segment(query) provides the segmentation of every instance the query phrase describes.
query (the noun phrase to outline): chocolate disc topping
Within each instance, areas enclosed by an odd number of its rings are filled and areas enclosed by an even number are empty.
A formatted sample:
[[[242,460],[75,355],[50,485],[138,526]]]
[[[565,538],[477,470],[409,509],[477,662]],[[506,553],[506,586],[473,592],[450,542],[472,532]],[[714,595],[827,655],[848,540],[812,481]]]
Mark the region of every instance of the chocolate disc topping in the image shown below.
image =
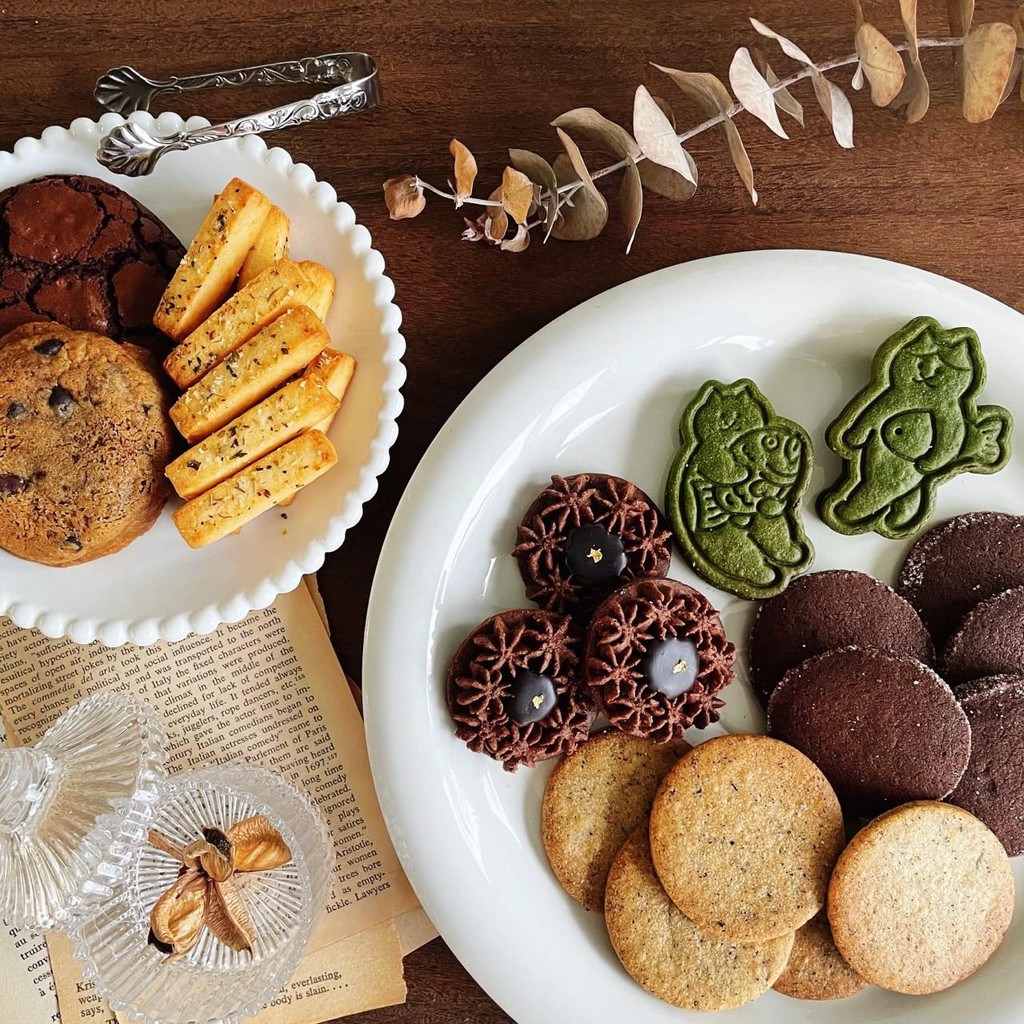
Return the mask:
[[[691,689],[700,671],[700,661],[696,646],[690,639],[676,637],[670,637],[665,639],[648,642],[646,653],[640,662],[643,681],[652,688],[670,698],[676,698]]]
[[[523,725],[541,721],[553,710],[557,701],[554,685],[549,677],[527,670],[520,670],[509,683],[510,693],[503,702],[506,711],[510,718],[518,724]]]
[[[622,541],[619,536],[598,526],[590,526],[573,531],[569,536],[566,548],[566,565],[571,573],[591,583],[603,583],[617,577],[625,570],[627,562]]]

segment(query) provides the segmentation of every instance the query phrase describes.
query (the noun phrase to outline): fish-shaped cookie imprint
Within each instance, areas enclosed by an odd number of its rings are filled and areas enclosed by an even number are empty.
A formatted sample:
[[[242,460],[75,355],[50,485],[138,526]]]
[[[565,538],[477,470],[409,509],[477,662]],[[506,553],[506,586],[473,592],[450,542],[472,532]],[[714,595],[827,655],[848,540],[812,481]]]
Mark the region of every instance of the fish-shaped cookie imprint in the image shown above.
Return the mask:
[[[725,590],[750,599],[769,597],[783,590],[791,578],[810,567],[814,553],[800,520],[800,502],[808,482],[812,464],[812,447],[808,435],[798,424],[777,415],[753,381],[742,379],[729,384],[708,380],[684,411],[679,427],[681,444],[670,470],[665,500],[675,535],[686,559],[703,579]]]

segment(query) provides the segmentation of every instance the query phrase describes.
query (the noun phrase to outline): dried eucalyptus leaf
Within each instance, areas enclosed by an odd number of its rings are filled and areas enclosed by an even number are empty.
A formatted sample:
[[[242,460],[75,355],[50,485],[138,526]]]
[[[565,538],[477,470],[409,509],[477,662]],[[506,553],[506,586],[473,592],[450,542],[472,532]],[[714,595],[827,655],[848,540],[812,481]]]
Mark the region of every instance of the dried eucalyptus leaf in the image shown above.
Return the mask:
[[[851,87],[856,91],[860,91],[863,87],[865,79],[863,65],[858,61],[854,74],[851,80]]]
[[[923,118],[927,112],[930,101],[930,88],[919,58],[908,60],[906,67],[906,77],[900,93],[893,102],[893,109],[902,110],[904,117],[908,123],[915,123]]]
[[[909,48],[908,52],[911,62],[919,60],[919,53],[917,33],[917,0],[900,0],[900,9],[904,32]]]
[[[184,864],[184,848],[171,840],[156,829],[150,829],[147,838],[150,845],[178,861]]]
[[[804,120],[802,105],[786,87],[775,89],[773,96],[777,106],[803,126]],[[754,46],[750,52],[756,68],[764,77],[771,87],[777,86],[779,79],[771,67],[761,50]]]
[[[587,167],[579,148],[571,137],[560,128],[556,127],[556,131],[565,151],[567,157],[580,181],[582,181],[584,190],[591,195],[603,198],[596,185]],[[559,176],[559,183],[564,184]],[[556,178],[558,175],[558,171],[556,166]]]
[[[1004,103],[1011,96],[1015,90],[1016,83],[1022,67],[1022,57],[1019,52],[1014,58],[1009,77],[1000,100],[1000,104]]]
[[[531,180],[540,185],[543,191],[540,200],[544,213],[544,222],[546,226],[545,242],[558,215],[557,182],[554,172],[549,162],[539,155],[530,151],[519,149],[509,149],[509,156],[512,166],[527,175]]]
[[[636,163],[632,163],[626,167],[619,194],[620,213],[628,234],[626,253],[630,252],[641,219],[643,208],[643,190],[639,171]]]
[[[484,234],[485,240],[493,244],[499,244],[507,232],[508,228],[508,216],[502,205],[485,207]],[[502,199],[502,187],[500,186],[489,195],[490,201],[500,203]]]
[[[415,176],[407,174],[388,179],[382,186],[389,215],[392,220],[410,219],[417,216],[425,209],[426,201],[423,190]]]
[[[732,106],[730,95],[722,82],[714,74],[687,72],[658,65],[654,66],[671,78],[683,94],[695,102],[705,116],[709,117],[726,113]],[[757,194],[753,184],[753,173],[750,161],[737,129],[731,118],[726,117],[720,124],[733,162],[753,202],[757,203]]]
[[[573,241],[583,241],[597,237],[608,222],[608,204],[604,197],[596,188],[592,191],[583,187],[576,192],[571,205],[563,204],[560,208],[560,215],[551,232],[556,238]],[[568,154],[562,153],[555,159],[553,167],[559,186],[578,180],[578,173]]]
[[[278,830],[271,823],[265,815],[255,815],[237,822],[229,828],[227,834],[233,845],[235,870],[244,872],[268,870],[286,865],[292,858],[291,851]]]
[[[449,151],[454,160],[454,167],[456,208],[462,205],[464,199],[471,196],[478,169],[476,160],[470,150],[457,139],[453,138],[449,145]]]
[[[161,947],[170,947],[171,954],[187,952],[198,942],[204,921],[206,894],[206,880],[202,885],[188,888],[178,895],[171,888],[163,894],[154,906],[150,914],[150,934]]]
[[[768,83],[755,66],[749,50],[745,47],[741,47],[736,51],[729,70],[729,81],[736,98],[745,109],[767,125],[776,134],[782,138],[789,139],[780,122],[777,108]]]
[[[575,130],[599,144],[612,154],[621,158],[640,156],[641,150],[633,136],[623,128],[602,115],[595,108],[583,107],[566,112],[551,122],[553,126],[567,130]]]
[[[971,30],[963,46],[962,61],[963,113],[969,123],[979,123],[992,117],[998,107],[1011,72],[1017,43],[1016,32],[1011,25],[996,22],[980,25]]]
[[[255,931],[239,891],[233,880],[229,879],[222,882],[207,881],[206,890],[204,924],[216,938],[235,951],[252,951],[252,945],[255,940]]]
[[[501,242],[499,248],[503,251],[518,253],[523,251],[528,247],[530,240],[530,234],[524,224],[519,224],[515,235],[510,239],[506,239]]]
[[[645,86],[639,85],[635,93],[633,119],[634,135],[644,155],[649,159],[676,172],[694,183],[689,162],[670,122],[655,102]]]
[[[480,241],[485,239],[484,229],[486,221],[486,215],[482,214],[476,220],[464,217],[464,222],[466,226],[461,235],[461,239],[473,242]]]
[[[665,197],[677,201],[686,201],[694,195],[698,186],[693,182],[680,176],[676,172],[647,160],[637,165],[641,180],[644,187]],[[692,175],[695,181],[698,177],[696,166],[690,157]]]
[[[801,49],[789,39],[775,32],[755,18],[749,18],[750,22],[753,28],[761,35],[775,40],[786,55],[797,61],[806,65],[813,65],[811,58]]]
[[[903,61],[898,50],[880,31],[868,22],[863,22],[857,30],[855,43],[860,65],[870,85],[872,102],[877,106],[886,106],[896,98],[902,87],[906,74]]]
[[[671,106],[664,98],[657,96],[652,96],[655,102],[665,115],[675,132],[677,127],[675,115]]]
[[[851,105],[843,92],[815,69],[811,76],[812,84],[821,109],[832,126],[834,136],[838,144],[844,148],[853,148],[853,114]]]
[[[517,224],[524,224],[527,220],[534,196],[533,183],[526,175],[512,167],[506,166],[503,172],[501,195],[502,206]]]
[[[970,32],[973,19],[975,4],[974,0],[947,0],[947,11],[952,36],[966,36]]]

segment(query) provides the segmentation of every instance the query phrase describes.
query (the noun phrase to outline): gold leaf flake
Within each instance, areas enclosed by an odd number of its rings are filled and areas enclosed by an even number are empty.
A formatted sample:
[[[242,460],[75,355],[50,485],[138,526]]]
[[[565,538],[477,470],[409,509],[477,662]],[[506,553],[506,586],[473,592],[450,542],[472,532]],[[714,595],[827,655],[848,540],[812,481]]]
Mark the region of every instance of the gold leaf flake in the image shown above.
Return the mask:
[[[510,215],[517,224],[525,224],[534,198],[533,184],[525,174],[507,165],[503,172],[501,191],[501,200],[503,209]]]
[[[639,85],[634,96],[633,133],[644,155],[649,159],[674,171],[694,184],[690,165],[668,119],[658,106],[645,86]]]
[[[963,111],[966,120],[971,123],[979,123],[992,117],[999,105],[1012,69],[1017,41],[1016,32],[1011,25],[996,22],[980,25],[971,30],[963,46],[962,57]]]
[[[226,831],[233,845],[235,870],[244,872],[268,870],[285,865],[292,859],[291,851],[279,832],[264,815],[257,815],[239,821]]]
[[[740,47],[734,55],[729,71],[730,84],[737,99],[744,108],[764,123],[776,134],[784,139],[789,139],[779,120],[778,110],[770,89],[770,85],[756,67],[749,50],[745,47]]]
[[[877,106],[886,106],[894,100],[900,92],[906,75],[902,58],[893,44],[876,28],[868,22],[863,22],[857,30],[855,43],[860,65],[870,85],[872,102]]]
[[[453,138],[449,145],[449,151],[454,159],[454,167],[456,207],[461,206],[464,199],[472,195],[473,186],[477,175],[477,163],[471,151],[457,139]]]
[[[220,941],[235,951],[251,951],[256,936],[252,923],[236,885],[231,878],[221,882],[207,881],[206,890],[204,924]]]
[[[389,179],[383,183],[385,202],[392,220],[410,219],[417,216],[425,209],[426,202],[422,187],[414,176],[406,174]]]

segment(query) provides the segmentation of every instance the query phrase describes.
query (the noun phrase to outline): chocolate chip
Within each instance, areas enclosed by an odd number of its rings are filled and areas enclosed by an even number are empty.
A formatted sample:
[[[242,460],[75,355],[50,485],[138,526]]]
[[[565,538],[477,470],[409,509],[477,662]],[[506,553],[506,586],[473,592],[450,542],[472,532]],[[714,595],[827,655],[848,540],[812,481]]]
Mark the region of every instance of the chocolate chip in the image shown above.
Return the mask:
[[[59,385],[55,385],[51,391],[48,400],[48,405],[62,415],[66,415],[70,413],[75,403],[69,392]]]
[[[65,539],[62,546],[66,549],[78,552],[82,550],[83,546],[79,538],[75,534],[70,534]]]
[[[52,356],[58,353],[64,346],[64,342],[56,338],[50,338],[43,341],[34,346],[34,350],[38,353],[45,356]]]
[[[6,416],[8,420],[14,420],[27,415],[28,411],[25,406],[18,402],[11,402],[7,409]]]
[[[23,492],[29,487],[29,481],[21,477],[14,474],[5,473],[0,475],[0,496],[15,495]]]

